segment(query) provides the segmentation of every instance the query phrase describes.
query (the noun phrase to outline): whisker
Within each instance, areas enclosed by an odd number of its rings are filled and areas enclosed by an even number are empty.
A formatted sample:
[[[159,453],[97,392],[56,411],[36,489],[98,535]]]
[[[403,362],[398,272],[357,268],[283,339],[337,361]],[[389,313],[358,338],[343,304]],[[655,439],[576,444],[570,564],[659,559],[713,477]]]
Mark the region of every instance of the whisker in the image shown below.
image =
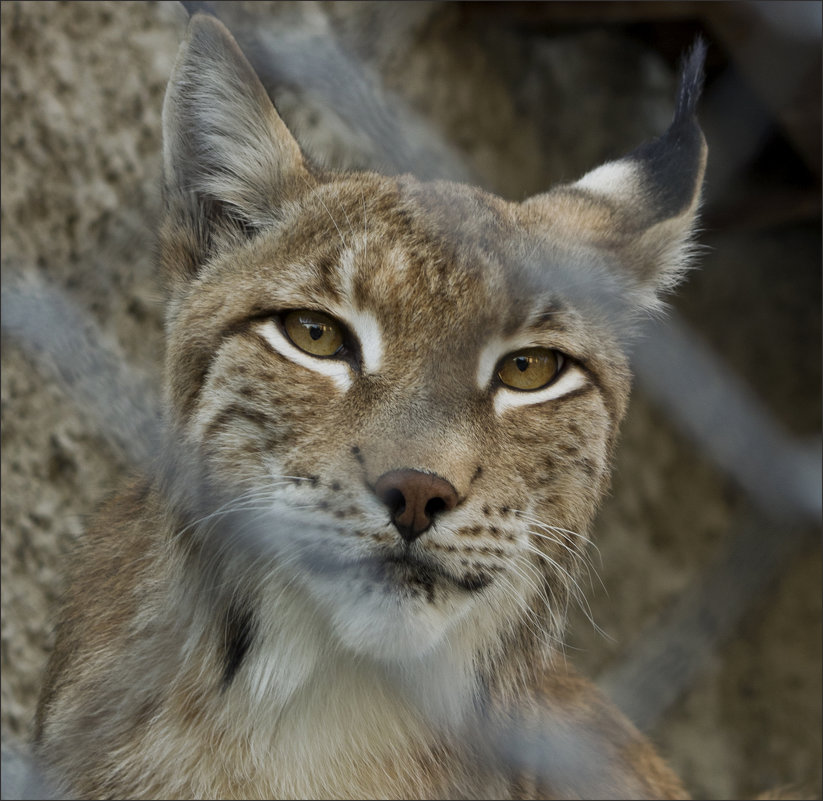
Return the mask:
[[[537,579],[544,590],[543,597],[547,606],[547,610],[551,618],[553,624],[559,632],[565,631],[565,623],[567,615],[567,598],[564,602],[562,616],[557,614],[556,609],[558,605],[556,597],[551,585],[546,579],[545,575],[541,573],[533,563],[528,560],[523,560],[520,566],[522,569],[527,570],[537,576]]]
[[[605,638],[610,640],[614,639],[604,631],[594,620],[592,611],[584,593],[578,582],[571,573],[548,555],[527,541],[525,544],[527,549],[545,561],[554,568],[562,572],[568,578],[572,585],[570,588],[572,594],[578,605],[595,630]]]
[[[361,199],[363,207],[364,240],[364,263],[367,263],[368,259],[368,235],[367,216],[365,198],[362,187],[360,186]]]
[[[271,495],[271,490],[276,487],[282,486],[286,486],[288,482],[281,482],[265,488],[259,488],[246,492],[227,501],[217,509],[205,515],[190,522],[179,531],[174,534],[171,539],[172,542],[180,538],[192,528],[210,520],[213,518],[228,515],[235,511],[241,511],[246,503],[257,502]]]
[[[524,621],[532,633],[549,648],[554,651],[554,643],[558,646],[565,659],[566,642],[556,634],[562,634],[563,628],[553,609],[551,600],[547,594],[548,589],[544,584],[536,589],[536,596],[542,603],[551,620],[551,630],[547,629],[545,622],[538,617],[536,612],[525,597],[519,592],[509,578],[501,575],[497,578],[504,580],[519,608],[526,617]],[[521,569],[525,564],[510,564],[509,567],[519,578],[524,579],[534,588],[534,585]]]
[[[571,548],[559,538],[550,537],[555,541],[577,556],[580,562],[585,566],[590,583],[592,583],[592,573],[593,573],[604,593],[608,598],[609,593],[600,575],[600,572],[590,556],[584,551],[577,551]],[[535,522],[533,524],[550,533],[557,531],[572,534],[576,533],[568,530]],[[576,535],[583,539],[587,545],[591,545],[597,554],[602,568],[602,555],[599,549],[589,538],[582,535]],[[533,530],[532,533],[538,536],[544,536]]]
[[[600,554],[599,549],[595,542],[587,536],[578,532],[554,525],[545,523],[524,510],[511,510],[528,522],[533,523],[542,527],[544,526],[565,534],[579,538],[592,547]]]
[[[269,496],[272,500],[276,500],[273,490],[284,486],[288,486],[295,481],[310,481],[310,479],[300,476],[282,475],[266,486],[259,486],[259,481],[251,478],[247,479],[248,482],[254,481],[255,485],[249,490],[233,496],[219,507],[208,514],[189,522],[185,527],[172,536],[171,541],[175,541],[193,527],[199,525],[213,516],[230,514],[234,509],[241,509],[240,505],[252,500],[261,500]]]
[[[350,218],[346,211],[345,207],[342,202],[341,203],[338,199],[338,203],[345,217],[349,227],[350,233],[353,239],[355,238],[355,234],[353,226]]]
[[[568,552],[572,557],[588,568],[591,563],[590,559],[584,550],[576,550],[570,546],[554,533],[554,528],[547,526],[539,526],[545,533],[529,528],[527,533],[558,545]],[[535,522],[531,525],[538,525]]]
[[[565,534],[579,538],[587,546],[591,546],[597,553],[602,568],[602,555],[598,547],[591,538],[578,532],[554,525],[545,523],[524,510],[513,510],[521,519],[537,527],[551,535],[548,539],[567,549],[570,553],[574,553],[585,567],[591,584],[591,575],[592,571],[607,597],[608,591],[601,577],[597,568],[589,555],[583,551],[576,551],[570,548],[567,543],[562,541],[563,538],[552,536],[556,533]],[[531,530],[529,531],[536,536],[541,536],[538,532]]]
[[[530,529],[528,533],[533,536],[540,538],[558,545],[564,548],[585,570],[590,583],[592,583],[592,572],[608,597],[608,593],[597,569],[588,555],[584,552],[580,551],[576,551],[570,547],[558,537],[549,535]]]
[[[317,187],[312,187],[308,180],[304,176],[300,175],[303,181],[312,192],[313,196],[318,200],[326,211],[340,237],[344,247],[348,247],[345,238],[344,238],[340,229],[331,213],[320,195],[319,195]]]

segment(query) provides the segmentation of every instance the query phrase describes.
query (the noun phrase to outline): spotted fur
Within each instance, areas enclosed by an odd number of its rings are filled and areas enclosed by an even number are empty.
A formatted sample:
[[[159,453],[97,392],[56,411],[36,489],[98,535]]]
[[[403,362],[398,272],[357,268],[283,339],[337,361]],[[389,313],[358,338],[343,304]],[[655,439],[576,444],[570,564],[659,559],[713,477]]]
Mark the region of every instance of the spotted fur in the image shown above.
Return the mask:
[[[61,791],[88,797],[495,797],[683,797],[683,789],[643,738],[589,684],[569,671],[560,655],[566,612],[586,565],[589,525],[608,483],[609,462],[630,389],[625,345],[635,319],[683,272],[707,152],[694,116],[702,54],[689,61],[675,121],[663,138],[570,184],[517,204],[468,186],[365,173],[331,174],[308,165],[228,31],[213,18],[196,15],[178,56],[164,105],[165,218],[160,237],[160,259],[168,284],[166,381],[168,429],[157,472],[125,489],[99,512],[77,558],[36,720],[38,754]],[[402,540],[374,486],[394,469],[443,476],[458,500],[412,543]],[[281,313],[294,309],[321,310],[347,326],[348,344],[337,358],[323,359],[302,352],[283,331]],[[501,385],[494,367],[507,353],[538,345],[564,353],[563,373],[549,388],[527,393]]]

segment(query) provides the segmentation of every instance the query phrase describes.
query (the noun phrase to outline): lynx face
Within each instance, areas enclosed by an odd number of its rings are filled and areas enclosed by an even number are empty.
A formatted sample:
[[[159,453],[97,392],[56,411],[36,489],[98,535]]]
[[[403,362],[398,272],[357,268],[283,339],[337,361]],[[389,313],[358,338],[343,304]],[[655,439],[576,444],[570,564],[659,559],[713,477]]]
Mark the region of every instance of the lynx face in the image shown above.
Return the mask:
[[[407,662],[450,642],[493,648],[523,628],[550,652],[585,561],[586,531],[606,483],[610,452],[626,403],[630,379],[622,346],[634,312],[655,305],[656,290],[673,282],[682,265],[705,161],[705,144],[693,118],[695,72],[684,84],[676,120],[666,137],[569,185],[522,203],[510,203],[468,186],[365,174],[326,174],[309,167],[235,43],[218,22],[198,16],[178,59],[164,108],[166,189],[169,212],[162,239],[162,259],[171,279],[167,366],[169,402],[175,427],[201,461],[208,502],[184,541],[229,585],[230,602],[276,617],[277,599],[295,592],[341,647],[385,663]]]
[[[176,310],[171,331],[169,377],[184,375],[192,362],[208,364],[196,393],[187,397],[183,418],[187,436],[200,447],[212,478],[231,497],[263,515],[249,531],[281,561],[293,560],[295,576],[332,615],[337,633],[349,647],[387,657],[415,654],[430,647],[473,610],[487,617],[496,609],[532,604],[561,618],[568,590],[577,579],[588,523],[605,481],[609,446],[623,409],[628,385],[624,358],[606,328],[588,319],[549,276],[552,257],[526,231],[520,208],[464,187],[420,185],[412,180],[363,176],[316,185],[290,204],[287,215],[245,244],[209,260]]]

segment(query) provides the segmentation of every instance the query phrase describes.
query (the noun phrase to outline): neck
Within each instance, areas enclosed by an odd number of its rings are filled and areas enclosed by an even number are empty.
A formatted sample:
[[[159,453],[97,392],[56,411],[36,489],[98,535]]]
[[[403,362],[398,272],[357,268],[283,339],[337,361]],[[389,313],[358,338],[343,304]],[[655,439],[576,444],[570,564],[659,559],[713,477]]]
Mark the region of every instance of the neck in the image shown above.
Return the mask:
[[[414,664],[392,665],[356,654],[339,643],[326,619],[303,590],[284,581],[284,587],[271,583],[260,595],[254,637],[233,677],[221,690],[203,699],[203,720],[229,740],[245,743],[248,771],[273,775],[272,792],[281,797],[386,797],[387,779],[399,797],[442,797],[445,782],[460,779],[466,787],[473,777],[463,775],[466,722],[473,718],[480,692],[475,656],[452,641],[419,658]],[[211,675],[226,674],[218,661],[206,655],[220,649],[219,641],[212,637],[210,647],[202,637],[188,660],[193,670],[204,662],[218,668]]]
[[[340,642],[326,617],[304,590],[287,581],[286,587],[273,583],[261,594],[256,639],[234,681],[233,692],[247,698],[255,715],[282,722],[295,710],[311,711],[313,704],[338,711],[346,728],[359,718],[369,727],[371,714],[379,714],[385,723],[387,711],[393,710],[405,729],[410,719],[418,722],[421,731],[453,730],[460,727],[479,699],[478,661],[469,639],[467,626],[452,632],[452,636],[427,652],[402,663],[386,662],[354,652]]]

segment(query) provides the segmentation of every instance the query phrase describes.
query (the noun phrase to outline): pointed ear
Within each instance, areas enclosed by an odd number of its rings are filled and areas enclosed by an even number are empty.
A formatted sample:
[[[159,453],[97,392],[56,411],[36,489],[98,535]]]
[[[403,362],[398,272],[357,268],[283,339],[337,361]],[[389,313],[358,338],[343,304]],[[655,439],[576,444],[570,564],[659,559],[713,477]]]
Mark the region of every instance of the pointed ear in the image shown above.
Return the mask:
[[[300,148],[280,118],[259,79],[225,26],[213,17],[197,13],[191,19],[185,40],[181,44],[168,86],[163,107],[164,167],[165,189],[170,202],[180,202],[227,215],[246,227],[257,228],[269,224],[276,218],[278,205],[291,193],[290,188],[308,180]]]
[[[694,111],[702,88],[706,45],[699,39],[684,63],[673,122],[660,138],[641,146],[620,160],[609,162],[589,172],[575,183],[559,186],[546,193],[527,200],[523,205],[533,219],[549,228],[552,235],[577,245],[581,244],[608,251],[614,256],[637,294],[639,303],[652,308],[659,303],[657,294],[675,286],[689,265],[691,239],[696,220],[707,156],[707,147]]]

